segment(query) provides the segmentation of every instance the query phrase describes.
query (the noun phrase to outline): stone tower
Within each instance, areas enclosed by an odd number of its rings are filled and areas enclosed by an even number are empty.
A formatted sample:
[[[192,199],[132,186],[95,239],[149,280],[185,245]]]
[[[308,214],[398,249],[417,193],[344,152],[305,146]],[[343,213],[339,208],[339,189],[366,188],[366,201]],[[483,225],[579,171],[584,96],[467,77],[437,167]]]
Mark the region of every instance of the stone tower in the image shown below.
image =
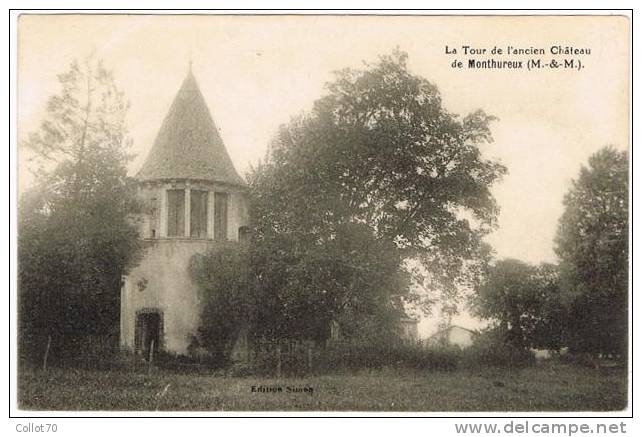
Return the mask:
[[[145,248],[142,260],[124,279],[121,294],[120,341],[122,348],[146,354],[153,341],[155,349],[184,354],[199,325],[201,304],[198,292],[190,277],[188,267],[193,254],[202,253],[222,241],[243,239],[246,234],[247,216],[246,184],[235,169],[218,132],[196,80],[190,69],[161,126],[152,148],[137,176],[140,197],[145,210],[135,218]]]

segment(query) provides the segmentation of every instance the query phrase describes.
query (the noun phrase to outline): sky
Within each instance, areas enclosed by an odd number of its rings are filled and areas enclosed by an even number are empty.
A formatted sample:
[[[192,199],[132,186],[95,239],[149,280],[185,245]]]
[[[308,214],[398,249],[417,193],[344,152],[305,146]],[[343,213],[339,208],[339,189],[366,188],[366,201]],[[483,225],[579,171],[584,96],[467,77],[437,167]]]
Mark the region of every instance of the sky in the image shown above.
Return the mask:
[[[22,15],[19,20],[18,61],[18,138],[23,138],[41,123],[47,98],[60,90],[56,75],[65,71],[73,60],[94,52],[114,72],[117,83],[130,101],[128,124],[136,158],[130,166],[133,175],[143,163],[163,119],[188,70],[189,61],[230,155],[241,174],[262,158],[279,125],[306,110],[324,93],[324,84],[332,80],[334,71],[347,67],[358,67],[398,48],[408,53],[408,69],[437,85],[447,110],[463,115],[479,108],[499,118],[491,125],[495,142],[481,147],[485,157],[498,159],[509,168],[509,174],[492,189],[500,208],[498,229],[487,238],[498,258],[511,257],[534,263],[555,261],[553,242],[565,192],[589,156],[607,144],[623,150],[629,148],[629,19],[615,17],[328,16],[280,16]],[[509,58],[489,55],[492,47],[548,48],[552,46],[588,48],[592,54],[571,57],[582,60],[584,69],[500,70],[452,69],[451,64],[456,58],[465,61],[472,56],[461,55],[464,45],[488,50],[476,59]],[[19,150],[19,191],[23,191],[32,182]],[[465,313],[454,322],[471,327],[478,324]],[[435,319],[421,321],[420,330],[425,334],[434,329]],[[546,56],[517,56],[510,59],[550,58]],[[458,49],[458,55],[446,54],[446,46]]]

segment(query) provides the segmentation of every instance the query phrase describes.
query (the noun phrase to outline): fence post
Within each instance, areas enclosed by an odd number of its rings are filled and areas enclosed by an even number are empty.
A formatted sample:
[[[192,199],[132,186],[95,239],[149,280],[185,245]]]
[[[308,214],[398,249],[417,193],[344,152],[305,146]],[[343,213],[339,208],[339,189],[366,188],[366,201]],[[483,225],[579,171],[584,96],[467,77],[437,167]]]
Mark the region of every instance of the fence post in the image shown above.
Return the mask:
[[[276,349],[277,361],[277,378],[280,378],[281,376],[281,345],[279,344]]]
[[[151,373],[153,363],[154,351],[154,341],[153,338],[150,344],[149,361],[148,374]]]
[[[389,341],[387,347],[388,351],[387,358],[388,364],[388,368],[390,368],[392,363],[392,360],[391,345]]]
[[[47,364],[48,356],[50,348],[51,342],[51,335],[48,335],[48,339],[44,356],[43,361],[43,370],[46,370],[47,368]]]

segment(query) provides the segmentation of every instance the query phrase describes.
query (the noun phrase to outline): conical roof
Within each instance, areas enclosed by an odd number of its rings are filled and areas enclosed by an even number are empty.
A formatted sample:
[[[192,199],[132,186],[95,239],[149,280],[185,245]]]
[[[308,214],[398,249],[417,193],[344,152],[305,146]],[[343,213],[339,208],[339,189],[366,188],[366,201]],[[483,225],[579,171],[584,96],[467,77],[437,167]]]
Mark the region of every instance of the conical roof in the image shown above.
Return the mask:
[[[137,176],[140,180],[175,179],[197,179],[239,185],[246,184],[236,171],[219,134],[195,78],[190,69],[163,122],[151,150]]]

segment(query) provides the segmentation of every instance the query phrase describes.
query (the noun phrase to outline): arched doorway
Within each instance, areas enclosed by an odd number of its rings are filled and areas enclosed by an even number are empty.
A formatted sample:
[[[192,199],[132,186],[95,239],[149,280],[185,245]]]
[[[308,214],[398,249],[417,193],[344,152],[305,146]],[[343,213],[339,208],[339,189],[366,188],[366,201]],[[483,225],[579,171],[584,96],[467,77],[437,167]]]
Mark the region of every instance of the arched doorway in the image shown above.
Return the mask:
[[[246,226],[242,226],[238,228],[238,241],[242,243],[250,241],[249,240],[250,236],[250,232],[249,227]]]
[[[163,315],[161,311],[157,309],[143,309],[136,312],[135,339],[135,349],[136,353],[143,355],[147,360],[150,355],[151,348],[157,351],[162,349],[163,327]]]

